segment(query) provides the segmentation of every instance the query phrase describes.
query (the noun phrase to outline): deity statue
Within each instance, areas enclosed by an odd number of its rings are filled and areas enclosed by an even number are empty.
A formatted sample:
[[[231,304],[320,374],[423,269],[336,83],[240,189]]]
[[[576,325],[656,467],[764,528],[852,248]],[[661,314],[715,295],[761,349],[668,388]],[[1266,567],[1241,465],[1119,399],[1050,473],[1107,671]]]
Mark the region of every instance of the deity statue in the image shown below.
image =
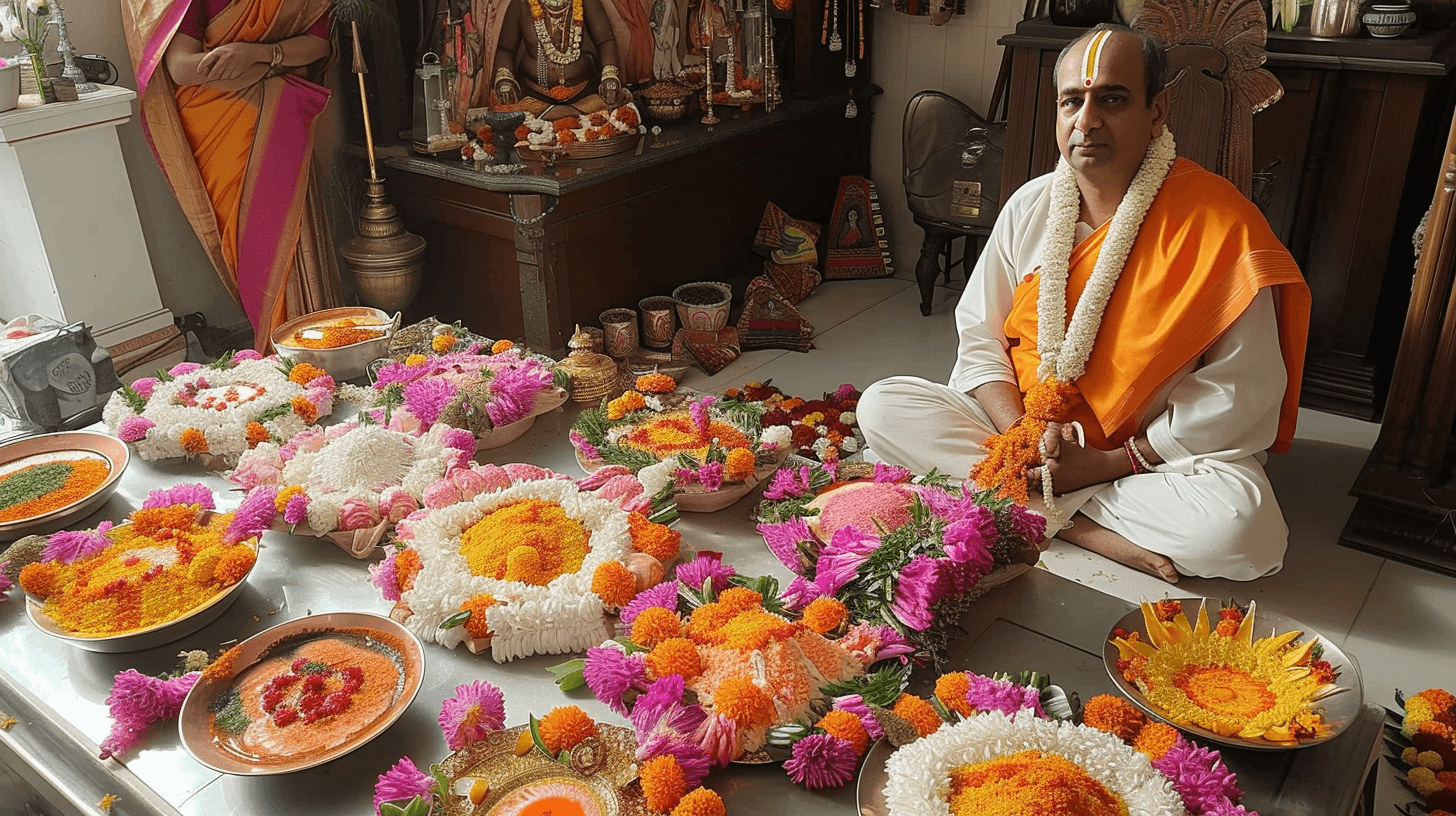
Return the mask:
[[[601,0],[509,0],[495,56],[492,109],[523,109],[543,119],[554,119],[611,109],[627,101],[619,74],[619,55],[615,34]]]
[[[653,0],[649,21],[654,41],[653,74],[656,79],[672,79],[682,72],[682,62],[678,51],[680,43],[680,31],[677,0]]]

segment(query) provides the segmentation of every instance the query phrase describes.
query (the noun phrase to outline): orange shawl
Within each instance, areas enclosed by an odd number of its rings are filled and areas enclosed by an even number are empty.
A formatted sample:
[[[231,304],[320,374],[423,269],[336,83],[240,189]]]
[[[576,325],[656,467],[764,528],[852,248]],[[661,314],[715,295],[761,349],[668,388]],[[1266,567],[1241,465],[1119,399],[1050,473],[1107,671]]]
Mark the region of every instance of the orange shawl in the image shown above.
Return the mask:
[[[1136,433],[1151,401],[1179,370],[1196,359],[1241,316],[1262,287],[1275,286],[1280,348],[1288,375],[1274,451],[1286,452],[1294,433],[1311,302],[1309,290],[1291,256],[1273,234],[1261,212],[1224,179],[1181,157],[1176,161],[1147,214],[1107,308],[1084,374],[1075,382],[1084,399],[1072,412],[1094,447],[1108,451]],[[1036,307],[1041,276],[1035,274],[1016,288],[1012,307],[1004,326],[1021,392],[1037,383]],[[1108,228],[1106,223],[1074,248],[1070,259],[1067,297],[1068,319],[1090,277]]]

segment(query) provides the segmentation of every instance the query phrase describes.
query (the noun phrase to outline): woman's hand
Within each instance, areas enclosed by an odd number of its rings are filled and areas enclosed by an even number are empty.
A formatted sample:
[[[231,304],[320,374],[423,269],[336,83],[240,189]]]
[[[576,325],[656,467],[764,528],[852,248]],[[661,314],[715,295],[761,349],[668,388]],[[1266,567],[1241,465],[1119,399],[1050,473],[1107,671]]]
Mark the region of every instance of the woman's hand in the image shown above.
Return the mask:
[[[223,45],[213,49],[204,54],[198,63],[197,72],[203,77],[205,82],[223,82],[237,79],[261,64],[266,65],[270,63],[273,55],[273,46],[259,43],[236,42]]]

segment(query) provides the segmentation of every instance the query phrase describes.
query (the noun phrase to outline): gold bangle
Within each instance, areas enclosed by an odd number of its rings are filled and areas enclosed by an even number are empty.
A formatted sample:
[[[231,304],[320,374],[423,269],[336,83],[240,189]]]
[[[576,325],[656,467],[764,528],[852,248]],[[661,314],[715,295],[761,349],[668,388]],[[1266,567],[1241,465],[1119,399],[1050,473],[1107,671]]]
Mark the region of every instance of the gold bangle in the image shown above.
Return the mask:
[[[495,82],[499,83],[502,79],[509,79],[513,80],[514,78],[513,72],[509,68],[503,67],[498,69],[495,75]]]
[[[601,72],[601,77],[603,80],[610,79],[619,79],[619,70],[617,66],[613,65],[604,65]]]

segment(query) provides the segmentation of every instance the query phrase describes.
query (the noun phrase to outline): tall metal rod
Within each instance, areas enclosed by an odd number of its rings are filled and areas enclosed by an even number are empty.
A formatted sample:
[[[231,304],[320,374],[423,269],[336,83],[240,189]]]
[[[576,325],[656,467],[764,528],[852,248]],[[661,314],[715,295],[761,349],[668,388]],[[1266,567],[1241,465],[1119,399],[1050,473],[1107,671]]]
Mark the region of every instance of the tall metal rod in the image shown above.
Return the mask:
[[[367,67],[364,61],[357,22],[351,19],[350,23],[353,40],[353,60],[352,71],[357,75],[363,117],[368,161],[370,173],[369,181],[379,181],[376,170],[376,162],[369,108],[364,77],[367,72]]]

